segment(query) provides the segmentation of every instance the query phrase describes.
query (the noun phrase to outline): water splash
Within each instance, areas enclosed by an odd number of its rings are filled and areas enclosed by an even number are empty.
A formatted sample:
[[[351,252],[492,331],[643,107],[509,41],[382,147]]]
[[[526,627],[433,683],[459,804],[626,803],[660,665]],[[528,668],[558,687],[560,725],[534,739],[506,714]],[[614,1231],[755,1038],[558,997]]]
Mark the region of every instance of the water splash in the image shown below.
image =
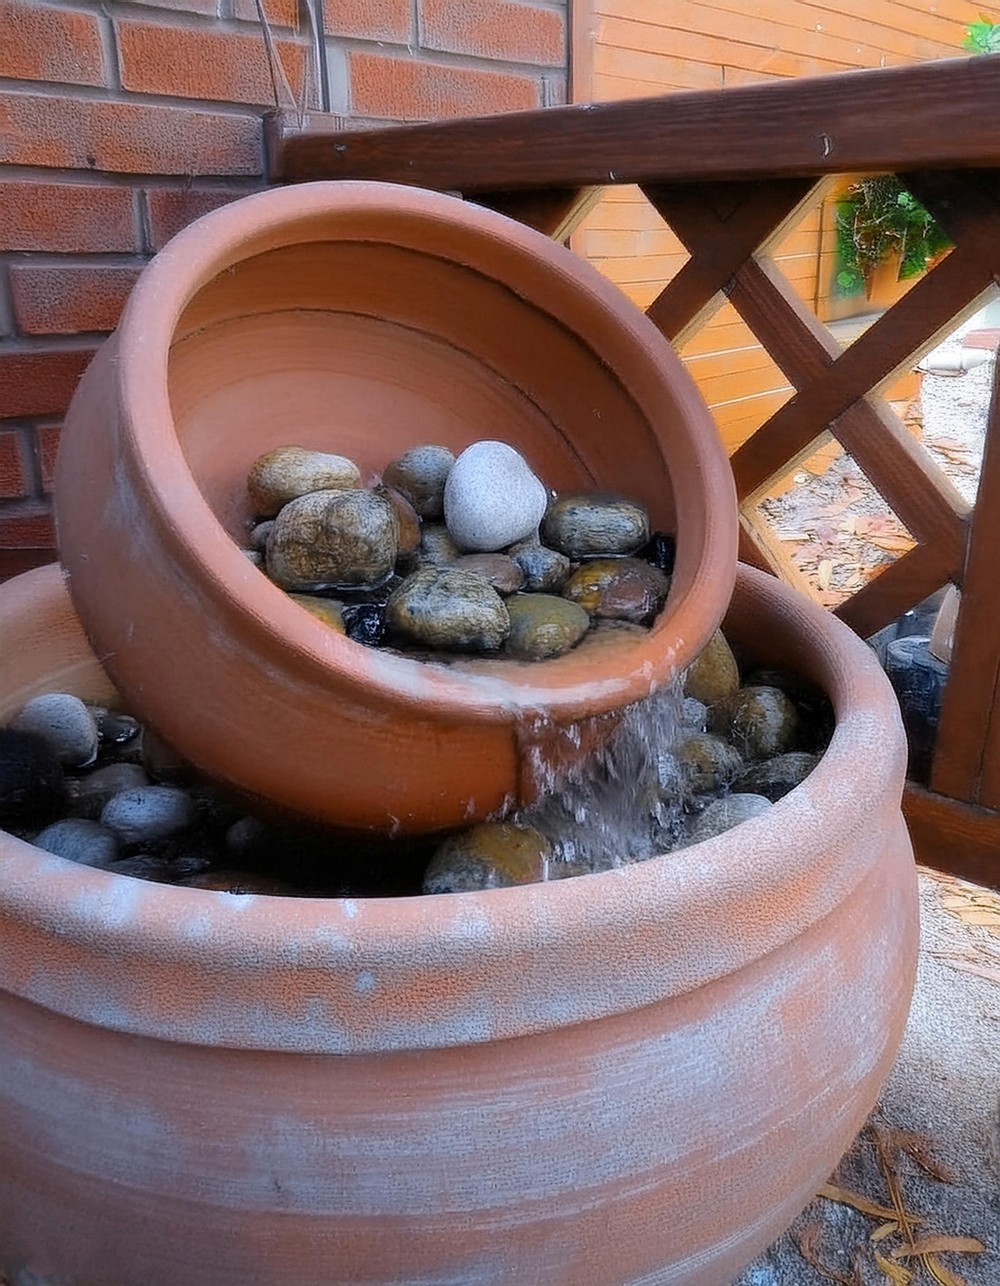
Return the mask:
[[[615,715],[570,726],[557,726],[542,718],[522,728],[521,747],[527,797],[536,801],[518,812],[516,822],[535,827],[551,841],[554,855],[549,877],[603,870],[650,858],[675,846],[683,831],[685,793],[676,751],[683,729],[683,684],[680,678]]]

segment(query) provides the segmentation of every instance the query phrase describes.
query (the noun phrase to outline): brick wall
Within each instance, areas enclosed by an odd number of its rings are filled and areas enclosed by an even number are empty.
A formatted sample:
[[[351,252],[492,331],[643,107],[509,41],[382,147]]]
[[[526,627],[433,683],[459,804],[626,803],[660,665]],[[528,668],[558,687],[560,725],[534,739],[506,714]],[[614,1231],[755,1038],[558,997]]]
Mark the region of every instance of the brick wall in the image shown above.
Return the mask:
[[[275,105],[275,85],[254,0],[71,0],[66,3],[0,0],[0,577],[52,559],[54,543],[49,496],[62,417],[83,368],[117,317],[142,264],[191,219],[263,185],[262,116]],[[326,0],[324,46],[332,111],[360,122],[417,120],[527,108],[561,102],[566,97],[566,0]],[[277,91],[313,108],[319,107],[319,79],[305,0],[262,0],[281,68]]]

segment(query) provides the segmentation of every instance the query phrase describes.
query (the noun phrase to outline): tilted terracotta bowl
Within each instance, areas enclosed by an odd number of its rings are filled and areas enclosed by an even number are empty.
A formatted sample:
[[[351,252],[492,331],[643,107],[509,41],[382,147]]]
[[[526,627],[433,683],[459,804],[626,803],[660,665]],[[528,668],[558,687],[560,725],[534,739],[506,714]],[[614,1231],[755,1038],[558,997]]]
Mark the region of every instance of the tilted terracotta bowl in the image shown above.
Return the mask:
[[[831,694],[838,718],[831,745],[810,777],[762,817],[686,850],[600,875],[481,894],[359,901],[251,897],[161,886],[74,865],[6,835],[0,852],[0,1267],[15,1281],[114,1286],[386,1286],[405,1281],[554,1286],[612,1286],[640,1282],[722,1286],[784,1229],[826,1178],[871,1109],[900,1042],[913,982],[917,941],[916,875],[900,810],[906,747],[894,698],[871,653],[842,625],[762,574],[741,570],[727,629],[760,649],[762,662],[799,666]],[[0,718],[41,690],[70,686],[93,698],[109,691],[51,567],[0,590],[5,645]]]
[[[380,183],[323,183],[269,191],[211,213],[178,235],[144,272],[113,336],[90,366],[66,419],[57,471],[58,539],[73,598],[95,650],[130,703],[187,757],[217,778],[289,809],[350,827],[430,831],[489,814],[523,795],[522,733],[541,718],[564,724],[631,703],[698,653],[725,611],[736,569],[736,507],[729,467],[707,411],[681,364],[654,326],[588,264],[529,228],[453,198]],[[649,637],[617,651],[575,652],[553,662],[513,666],[507,679],[467,674],[370,650],[331,633],[250,565],[243,552],[250,513],[244,482],[254,457],[278,444],[295,443],[346,453],[370,476],[413,444],[438,441],[457,450],[478,438],[500,438],[519,448],[549,487],[617,489],[646,503],[656,526],[678,532],[677,565],[667,606]]]

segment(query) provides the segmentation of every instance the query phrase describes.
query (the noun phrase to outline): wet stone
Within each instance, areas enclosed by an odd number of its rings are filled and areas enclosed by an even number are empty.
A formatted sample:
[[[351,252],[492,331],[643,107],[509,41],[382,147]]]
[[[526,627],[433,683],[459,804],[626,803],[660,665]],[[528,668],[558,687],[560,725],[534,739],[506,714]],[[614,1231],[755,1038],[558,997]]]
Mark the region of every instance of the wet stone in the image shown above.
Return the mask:
[[[734,783],[734,789],[764,796],[774,803],[804,781],[819,763],[820,755],[802,752],[788,752],[750,766]]]
[[[377,647],[384,641],[387,632],[386,611],[384,605],[374,604],[354,604],[345,606],[343,610],[343,619],[347,636],[354,642],[368,646]]]
[[[645,508],[636,501],[613,495],[598,493],[560,494],[549,506],[543,520],[540,534],[542,542],[574,560],[633,554],[648,541],[650,533],[649,519]]]
[[[397,522],[392,505],[385,497],[366,490],[322,491],[296,499],[282,509],[268,538],[266,559],[268,575],[284,589],[299,592],[328,587],[377,585],[392,573],[398,551]]]
[[[524,573],[513,559],[503,554],[495,553],[464,555],[458,558],[454,565],[457,569],[481,575],[500,595],[510,595],[522,588],[524,581]]]
[[[141,765],[121,762],[108,764],[82,777],[68,779],[66,784],[69,807],[75,816],[96,818],[111,797],[123,791],[145,787],[150,784],[149,777]]]
[[[357,465],[345,457],[296,446],[283,446],[261,456],[254,463],[248,476],[247,487],[254,511],[265,518],[276,515],[283,506],[304,495],[321,491],[358,488],[361,482],[361,475]]]
[[[706,730],[708,718],[708,707],[702,702],[692,697],[683,697],[681,712],[681,724],[684,729],[700,733]]]
[[[518,594],[506,600],[510,621],[510,631],[505,646],[505,654],[524,660],[540,660],[563,655],[574,647],[588,630],[590,623],[587,613],[578,605],[560,597],[542,594]]]
[[[254,566],[258,568],[263,569],[265,565],[265,557],[261,552],[255,549],[243,549],[242,551],[249,562]]]
[[[801,732],[801,749],[819,753],[827,746],[833,734],[836,721],[832,704],[824,691],[817,684],[792,670],[776,668],[758,668],[748,671],[745,681],[747,686],[771,686],[780,689],[793,701],[800,714]]]
[[[669,589],[670,580],[650,564],[631,558],[606,558],[586,562],[575,571],[563,587],[563,596],[578,604],[592,617],[618,619],[637,624],[649,624],[662,607]]]
[[[571,563],[566,556],[533,540],[527,540],[512,545],[507,552],[522,571],[524,578],[523,589],[528,592],[558,593],[570,575]]]
[[[137,854],[120,859],[109,868],[113,874],[159,883],[174,883],[175,872],[170,862],[154,855],[144,854]]]
[[[666,532],[658,531],[653,533],[648,542],[637,551],[636,556],[649,562],[669,577],[673,573],[676,555],[676,542],[674,536]]]
[[[19,731],[34,733],[48,743],[64,767],[82,767],[94,762],[98,754],[99,739],[96,721],[89,708],[78,697],[65,693],[49,693],[34,698],[27,703],[12,722],[11,727]]]
[[[420,565],[441,567],[453,564],[461,554],[444,524],[425,524],[422,531],[419,552]]]
[[[5,827],[45,821],[63,806],[65,795],[64,772],[58,756],[48,741],[38,735],[4,727],[0,732],[0,825]]]
[[[293,593],[288,596],[311,615],[338,633],[343,634],[347,632],[343,604],[335,599],[318,597],[306,594]]]
[[[471,445],[458,457],[447,479],[444,496],[445,523],[452,538],[461,550],[473,552],[491,552],[498,551],[535,533],[546,509],[548,493],[522,455],[506,443],[495,441],[480,441]]]
[[[688,791],[701,793],[719,790],[729,785],[739,776],[745,766],[742,757],[734,747],[722,739],[709,733],[693,733],[683,738],[678,747],[677,755],[684,783]]]
[[[95,821],[76,818],[70,818],[53,823],[36,836],[34,844],[45,851],[82,865],[103,868],[109,867],[119,856],[119,839],[113,831]]]
[[[454,893],[511,887],[544,880],[551,853],[549,841],[537,830],[508,823],[486,822],[448,838],[433,856],[424,874],[423,891],[428,894]]]
[[[408,556],[416,552],[419,548],[421,537],[421,526],[420,519],[409,500],[398,490],[384,485],[376,488],[374,493],[387,499],[391,505],[396,518],[397,530],[397,558]]]
[[[383,473],[383,482],[398,491],[407,498],[419,516],[426,519],[441,519],[443,510],[445,484],[456,458],[449,449],[438,445],[423,445],[411,449],[387,466]]]
[[[684,683],[684,693],[710,707],[733,698],[740,685],[739,670],[731,649],[722,631],[718,629],[686,672]]]
[[[284,881],[253,872],[233,869],[211,871],[190,876],[177,881],[182,887],[206,890],[239,895],[294,896],[299,892],[294,886]]]
[[[406,579],[390,598],[386,608],[386,620],[393,635],[405,641],[437,648],[475,652],[499,650],[509,633],[510,619],[503,599],[478,575],[449,567],[422,569]]]
[[[274,524],[272,518],[254,525],[250,533],[249,543],[251,548],[261,552],[266,551],[267,540]]]
[[[733,793],[711,803],[693,820],[689,833],[690,843],[697,843],[717,836],[768,811],[772,806],[771,802],[761,795]]]
[[[152,786],[121,792],[110,799],[101,812],[101,824],[113,830],[124,845],[128,845],[173,836],[191,827],[197,819],[197,811],[193,802],[185,791],[170,786]]]
[[[794,747],[799,733],[800,719],[796,707],[787,695],[777,688],[766,686],[742,687],[729,701],[712,711],[713,731],[725,730],[730,740],[747,760],[765,759],[786,753]]]

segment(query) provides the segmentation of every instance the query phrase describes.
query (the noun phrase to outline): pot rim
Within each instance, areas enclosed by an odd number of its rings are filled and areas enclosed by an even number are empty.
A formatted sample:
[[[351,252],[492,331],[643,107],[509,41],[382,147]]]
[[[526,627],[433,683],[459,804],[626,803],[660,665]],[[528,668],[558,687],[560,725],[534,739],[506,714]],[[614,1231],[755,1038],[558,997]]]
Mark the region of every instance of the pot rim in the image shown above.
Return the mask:
[[[906,767],[905,737],[893,692],[871,651],[842,623],[765,574],[741,566],[734,601],[735,618],[761,638],[785,637],[786,649],[831,695],[837,720],[831,744],[808,779],[764,814],[714,839],[607,873],[505,890],[409,898],[309,899],[238,895],[158,885],[76,865],[4,834],[0,890],[0,986],[45,1007],[90,1023],[163,1039],[228,1047],[334,1053],[414,1050],[516,1037],[621,1013],[688,992],[755,963],[833,911],[888,851],[907,843],[899,807]],[[17,577],[0,591],[9,613],[60,600],[62,626],[72,614],[57,567]],[[75,656],[86,646],[76,621]]]
[[[177,563],[219,593],[231,628],[257,635],[262,649],[277,658],[287,648],[315,682],[341,687],[347,699],[384,709],[406,709],[417,715],[490,724],[545,714],[560,723],[610,711],[641,698],[693,659],[722,617],[734,583],[738,532],[735,491],[729,463],[709,412],[685,368],[655,325],[587,262],[532,228],[454,197],[401,185],[363,181],[304,183],[258,193],[219,208],[177,234],[143,271],[119,322],[114,372],[145,513]],[[211,510],[188,467],[173,427],[169,395],[167,354],[185,308],[216,276],[249,257],[306,240],[319,240],[360,211],[371,221],[371,233],[350,240],[390,239],[380,220],[405,220],[431,238],[437,253],[508,287],[596,351],[589,334],[610,318],[616,329],[611,341],[628,363],[627,381],[618,362],[609,364],[650,419],[656,405],[676,405],[685,431],[677,434],[665,463],[671,478],[679,537],[676,568],[666,606],[648,636],[612,658],[577,657],[553,671],[543,662],[512,669],[509,677],[471,673],[366,648],[326,629],[251,565]],[[486,270],[484,248],[504,255],[504,272]],[[698,484],[677,486],[678,477]]]

